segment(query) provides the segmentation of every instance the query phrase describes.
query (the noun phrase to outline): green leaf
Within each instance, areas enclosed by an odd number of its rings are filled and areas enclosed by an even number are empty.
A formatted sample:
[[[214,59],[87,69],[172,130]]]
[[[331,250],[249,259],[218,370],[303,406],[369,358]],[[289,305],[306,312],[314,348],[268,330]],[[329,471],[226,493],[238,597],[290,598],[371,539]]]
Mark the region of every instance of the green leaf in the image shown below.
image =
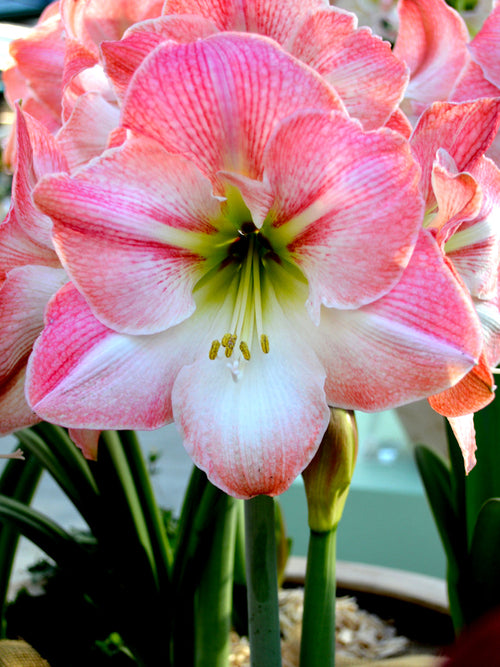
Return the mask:
[[[415,448],[416,462],[438,530],[448,561],[455,563],[461,563],[467,556],[467,544],[465,530],[464,518],[457,513],[456,500],[453,495],[451,474],[444,461],[431,450],[424,446],[420,445]]]
[[[30,503],[37,487],[42,473],[42,468],[39,462],[35,457],[28,455],[25,461],[12,460],[8,461],[0,478],[0,492],[26,504]],[[0,527],[0,602],[1,626],[1,636],[5,637],[5,619],[4,612],[7,599],[8,589],[14,560],[19,540],[19,531],[12,524],[7,524]]]
[[[73,568],[86,559],[85,551],[79,545],[76,540],[59,525],[36,510],[15,499],[0,495],[0,521],[11,524],[24,536],[35,544],[56,562],[62,566]]]
[[[485,503],[479,512],[475,526],[470,552],[470,571],[473,578],[471,585],[474,589],[472,599],[478,610],[477,615],[481,615],[489,609],[500,604],[500,498],[492,498]]]
[[[90,524],[95,516],[98,493],[96,485],[87,463],[83,456],[64,431],[58,427],[45,424],[41,424],[16,432],[16,436],[24,449],[32,453],[48,471],[85,520]]]

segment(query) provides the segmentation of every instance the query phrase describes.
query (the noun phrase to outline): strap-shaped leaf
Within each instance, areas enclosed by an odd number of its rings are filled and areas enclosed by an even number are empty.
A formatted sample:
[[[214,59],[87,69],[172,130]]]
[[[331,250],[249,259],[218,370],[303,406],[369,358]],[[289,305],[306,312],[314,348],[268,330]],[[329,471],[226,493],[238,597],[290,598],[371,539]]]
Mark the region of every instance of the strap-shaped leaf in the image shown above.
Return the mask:
[[[470,556],[471,572],[477,585],[484,595],[494,604],[498,605],[500,601],[500,498],[492,498],[483,505],[478,515],[471,545]]]
[[[456,500],[453,494],[451,474],[444,461],[431,450],[424,446],[420,445],[415,448],[416,462],[438,530],[449,563],[458,563],[467,557],[467,543],[465,535],[465,519],[457,513]]]

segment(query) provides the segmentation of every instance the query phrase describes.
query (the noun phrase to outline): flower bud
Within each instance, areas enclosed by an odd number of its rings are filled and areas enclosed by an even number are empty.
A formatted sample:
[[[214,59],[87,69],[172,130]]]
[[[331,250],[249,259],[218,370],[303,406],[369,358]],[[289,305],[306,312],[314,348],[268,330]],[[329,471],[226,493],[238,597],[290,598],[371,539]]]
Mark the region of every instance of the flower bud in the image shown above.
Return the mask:
[[[356,461],[358,446],[358,435],[354,412],[337,408],[330,408],[331,415],[329,424],[316,454],[302,474],[304,482],[308,506],[308,519],[310,529],[317,532],[327,532],[336,528],[340,520],[348,493]]]

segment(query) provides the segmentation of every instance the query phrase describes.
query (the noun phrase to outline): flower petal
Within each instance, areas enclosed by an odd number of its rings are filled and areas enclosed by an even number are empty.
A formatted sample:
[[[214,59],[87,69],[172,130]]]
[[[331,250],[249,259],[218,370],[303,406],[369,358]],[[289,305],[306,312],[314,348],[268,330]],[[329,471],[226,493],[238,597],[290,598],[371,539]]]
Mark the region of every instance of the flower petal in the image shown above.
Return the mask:
[[[427,207],[431,208],[436,202],[431,187],[432,166],[438,149],[443,148],[453,159],[459,172],[471,170],[488,148],[496,135],[500,122],[500,99],[484,98],[472,101],[460,103],[436,102],[423,113],[419,120],[411,139],[412,148],[422,168],[422,191],[426,200]]]
[[[319,9],[323,9],[328,3],[324,0],[302,0],[299,4],[294,0],[252,0],[252,2],[240,2],[240,0],[165,0],[164,14],[189,14],[200,15],[214,22],[220,31],[252,32],[268,36],[282,44],[294,34],[297,28],[310,13]]]
[[[279,125],[265,152],[265,174],[275,197],[273,226],[268,234],[272,247],[281,254],[280,244],[285,245],[292,261],[298,265],[307,277],[310,288],[309,307],[314,321],[318,322],[320,305],[341,308],[351,308],[366,304],[384,294],[396,283],[409,259],[421,225],[422,203],[418,186],[420,172],[403,137],[386,129],[365,133],[358,123],[338,113],[303,112],[294,115]]]
[[[324,110],[342,110],[343,106],[336,94],[319,75],[283,51],[272,41],[256,35],[225,34],[183,45],[162,44],[146,59],[133,78],[124,104],[123,123],[129,129],[158,140],[168,151],[182,153],[191,159],[211,176],[221,170],[240,172],[252,178],[260,178],[262,154],[274,126],[283,118],[305,105]],[[168,80],[168,86],[161,83]]]
[[[108,326],[127,333],[155,333],[180,322],[191,314],[195,307],[192,295],[193,286],[201,276],[203,257],[197,253],[205,247],[215,229],[210,222],[220,214],[220,204],[212,195],[211,185],[193,165],[182,157],[169,155],[155,142],[142,138],[132,138],[120,148],[112,149],[71,178],[63,176],[48,177],[38,186],[35,197],[40,209],[51,215],[54,221],[54,242],[71,278],[87,298],[95,315]]]
[[[473,305],[462,287],[455,279],[430,233],[423,229],[411,260],[400,281],[387,295],[375,302],[358,310],[346,310],[322,309],[320,326],[316,329],[311,327],[303,335],[308,337],[311,346],[317,353],[327,372],[326,392],[328,403],[339,407],[372,411],[390,408],[428,396],[445,389],[460,380],[472,367],[479,357],[482,345],[481,329]],[[296,319],[295,326],[299,328],[305,326]]]
[[[499,48],[500,32],[500,6],[496,5],[493,9],[491,13],[486,19],[481,29],[468,46],[474,61],[480,65],[487,79],[496,86],[500,88],[500,69],[499,56],[500,52]]]
[[[458,417],[473,413],[488,405],[495,398],[493,377],[484,354],[483,353],[478,363],[461,381],[443,392],[429,398],[429,403],[434,410],[445,417]]]
[[[167,40],[172,40],[179,43],[194,41],[217,32],[215,25],[210,21],[201,16],[184,16],[164,16],[135,24],[128,29],[120,41],[110,42],[102,42],[101,47],[107,76],[112,80],[114,88],[119,98],[123,99],[131,79],[133,75],[146,56],[150,54],[156,46]]]
[[[473,414],[447,418],[461,449],[463,455],[466,474],[470,472],[476,464],[475,452],[477,449],[475,435],[475,431],[473,419]]]
[[[447,99],[450,92],[468,57],[466,47],[468,40],[467,28],[461,16],[443,0],[401,0],[398,6],[400,26],[394,50],[394,54],[409,66],[411,75],[410,81],[405,97],[410,100],[413,111],[417,114],[434,101]]]
[[[187,451],[197,466],[204,470],[212,482],[234,497],[248,498],[260,494],[277,495],[285,491],[314,455],[328,423],[329,415],[323,390],[324,372],[312,351],[295,335],[274,299],[266,308],[267,320],[264,326],[271,335],[271,346],[268,354],[256,353],[246,365],[239,380],[235,383],[223,359],[210,360],[207,356],[182,369],[175,383],[172,398],[175,422],[182,434]]]
[[[67,160],[71,171],[74,171],[102,153],[107,146],[109,135],[119,124],[119,110],[116,104],[110,104],[100,93],[90,92],[80,96],[75,105],[71,116],[59,131],[57,135],[57,141]]]
[[[0,340],[0,432],[5,433],[35,423],[38,419],[27,405],[24,392],[24,381],[26,365],[34,343],[42,328],[45,308],[52,295],[66,282],[67,278],[63,270],[39,266],[24,266],[13,269],[9,272],[0,290],[0,326],[2,333]]]
[[[99,322],[93,315],[82,297],[71,283],[58,292],[49,305],[46,316],[46,325],[36,344],[28,366],[27,393],[30,404],[42,419],[73,428],[106,429],[152,429],[160,427],[172,419],[171,402],[171,388],[181,365],[192,362],[190,346],[196,350],[196,341],[186,335],[186,328],[176,327],[163,334],[148,336],[131,336],[117,333]],[[199,334],[195,327],[194,336]]]
[[[356,17],[333,7],[329,7],[308,16],[294,36],[293,41],[285,42],[285,47],[295,56],[318,71],[337,91],[351,116],[360,120],[365,129],[375,129],[383,125],[399,105],[408,81],[408,72],[405,64],[395,57],[388,42],[384,42],[367,28],[356,30]]]

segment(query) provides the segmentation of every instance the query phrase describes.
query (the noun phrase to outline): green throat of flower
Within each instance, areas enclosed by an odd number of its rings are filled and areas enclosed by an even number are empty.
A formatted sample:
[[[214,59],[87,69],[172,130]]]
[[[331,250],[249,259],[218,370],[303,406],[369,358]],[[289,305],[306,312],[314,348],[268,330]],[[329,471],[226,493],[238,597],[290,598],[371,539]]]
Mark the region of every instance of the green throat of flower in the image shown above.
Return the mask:
[[[250,361],[253,338],[257,336],[263,353],[269,353],[269,340],[263,329],[261,286],[262,252],[271,253],[270,249],[266,248],[266,240],[255,227],[252,222],[243,224],[238,232],[239,236],[229,246],[227,258],[223,263],[236,263],[238,267],[235,273],[233,280],[237,281],[236,294],[231,322],[228,329],[220,339],[213,340],[209,352],[209,359],[214,360],[219,356],[221,349],[227,359],[231,359],[237,348],[241,354],[241,358]]]

